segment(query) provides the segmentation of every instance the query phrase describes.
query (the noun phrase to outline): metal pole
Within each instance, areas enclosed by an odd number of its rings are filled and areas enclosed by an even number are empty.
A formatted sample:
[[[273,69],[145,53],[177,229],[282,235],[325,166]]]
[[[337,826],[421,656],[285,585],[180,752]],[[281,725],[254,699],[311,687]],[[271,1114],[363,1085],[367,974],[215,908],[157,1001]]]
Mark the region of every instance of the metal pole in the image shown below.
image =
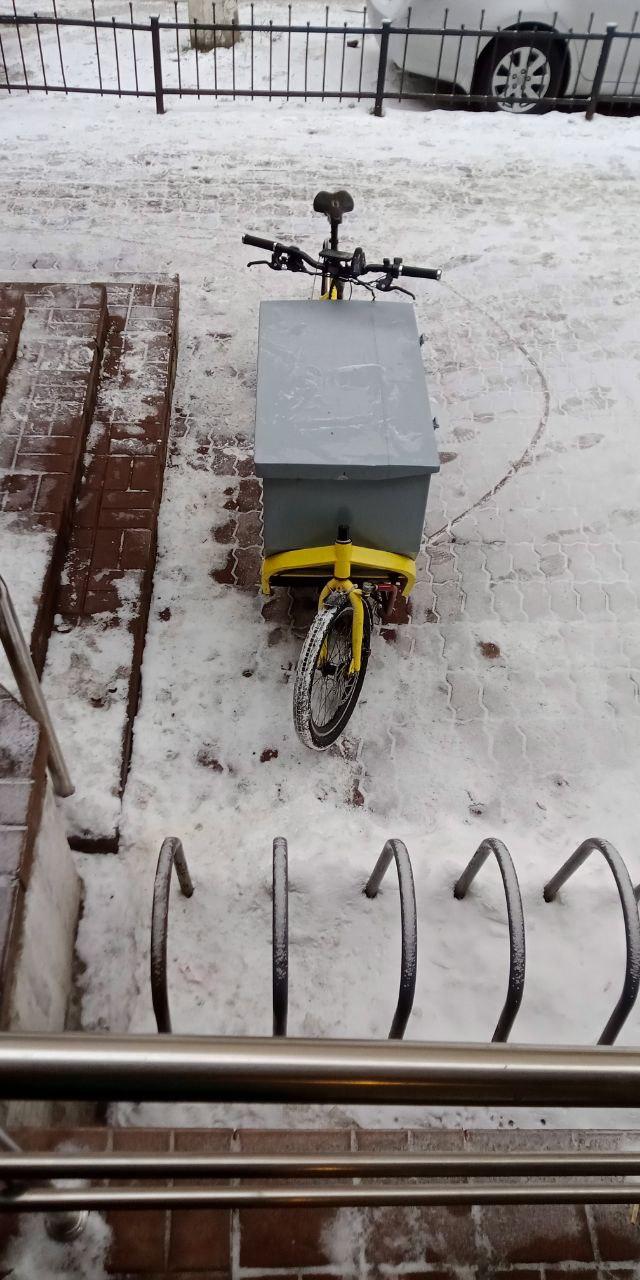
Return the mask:
[[[587,121],[592,121],[598,106],[600,95],[613,40],[617,31],[617,23],[609,23],[603,41],[592,87],[591,95],[586,114]]]
[[[0,637],[26,710],[41,726],[47,742],[48,754],[48,764],[54,789],[57,795],[66,798],[75,792],[48,709],[26,640],[23,633],[5,580],[0,576]]]
[[[640,1176],[640,1153],[621,1150],[600,1152],[519,1152],[470,1154],[459,1152],[438,1152],[372,1155],[368,1154],[317,1154],[302,1156],[284,1154],[252,1155],[185,1153],[136,1153],[104,1154],[92,1152],[14,1153],[0,1156],[0,1180],[8,1182],[65,1179],[103,1180],[188,1179],[202,1181],[208,1179],[283,1179],[300,1178],[325,1179],[492,1177],[603,1177]]]
[[[157,114],[165,114],[163,90],[160,38],[159,17],[150,17],[150,20],[154,75],[156,106],[156,110]]]
[[[415,992],[417,964],[417,912],[412,867],[408,851],[403,842],[397,839],[391,839],[386,842],[364,890],[365,896],[375,898],[392,859],[395,858],[399,887],[401,915],[401,967],[399,993],[396,1007],[389,1034],[389,1039],[402,1039],[412,1010]]]
[[[272,978],[273,1036],[287,1036],[288,1007],[289,936],[288,929],[288,848],[287,841],[281,837],[276,837],[273,842],[272,859]]]
[[[597,837],[593,837],[584,841],[550,881],[544,887],[543,894],[545,902],[552,902],[560,889],[593,852],[601,853],[610,869],[616,884],[622,909],[626,943],[626,961],[623,988],[615,1007],[597,1043],[609,1045],[613,1044],[636,1002],[640,985],[640,922],[636,898],[627,867],[620,854],[610,842]]]
[[[150,970],[152,1001],[158,1032],[172,1033],[167,980],[167,958],[168,920],[171,880],[171,876],[174,865],[182,894],[190,899],[194,891],[182,843],[177,837],[168,837],[163,842],[160,850],[155,877],[152,910],[150,956]]]
[[[640,1201],[640,1181],[617,1183],[516,1183],[375,1184],[368,1186],[270,1186],[265,1188],[225,1187],[143,1187],[136,1186],[59,1189],[33,1188],[0,1194],[0,1211],[40,1212],[53,1209],[88,1209],[211,1208],[221,1209],[291,1207],[353,1207],[403,1205],[420,1206],[447,1206],[558,1204],[616,1204],[631,1205]]]
[[[394,1041],[307,1040],[290,1038],[222,1038],[145,1035],[120,1036],[72,1033],[48,1035],[0,1034],[0,1096],[5,1099],[278,1102],[352,1103],[428,1105],[582,1106],[635,1107],[640,1106],[640,1051],[634,1049],[490,1045],[428,1044]]]
[[[375,102],[374,107],[373,114],[378,117],[383,116],[383,101],[387,66],[390,25],[389,20],[383,20],[381,29],[379,59]]]
[[[510,962],[507,995],[492,1038],[493,1042],[506,1042],[508,1038],[521,1005],[524,989],[526,966],[525,924],[519,882],[510,853],[503,842],[495,838],[487,838],[481,844],[454,886],[454,897],[459,900],[464,898],[469,888],[491,853],[495,856],[500,872],[506,899],[509,933],[509,948]]]

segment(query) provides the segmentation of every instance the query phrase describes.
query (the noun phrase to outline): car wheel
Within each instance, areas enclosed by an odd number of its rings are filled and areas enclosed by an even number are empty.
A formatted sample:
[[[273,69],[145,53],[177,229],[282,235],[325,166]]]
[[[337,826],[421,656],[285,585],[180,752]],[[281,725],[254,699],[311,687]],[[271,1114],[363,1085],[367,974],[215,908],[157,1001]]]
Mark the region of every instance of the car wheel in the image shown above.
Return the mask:
[[[567,55],[565,47],[553,32],[518,31],[497,38],[483,51],[477,63],[472,90],[473,95],[488,96],[487,107],[514,113],[528,113],[549,110],[553,100],[561,94]]]

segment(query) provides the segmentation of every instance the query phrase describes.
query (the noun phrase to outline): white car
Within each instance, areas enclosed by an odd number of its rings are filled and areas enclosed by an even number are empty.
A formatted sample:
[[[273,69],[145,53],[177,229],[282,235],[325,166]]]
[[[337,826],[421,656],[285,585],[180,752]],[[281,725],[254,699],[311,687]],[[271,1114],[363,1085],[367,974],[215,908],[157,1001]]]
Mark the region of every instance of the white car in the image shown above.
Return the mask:
[[[639,33],[631,39],[618,36],[612,42],[602,87],[602,96],[637,97],[640,93],[640,27],[638,0],[538,0],[521,6],[514,0],[449,0],[445,27],[453,33],[442,37],[445,16],[443,0],[412,0],[410,27],[431,28],[437,35],[390,36],[389,57],[400,69],[438,82],[441,93],[450,85],[470,94],[489,95],[504,110],[524,112],[545,109],[545,101],[565,96],[589,96],[603,42],[578,38],[589,32],[604,35],[608,23],[616,22],[620,33]],[[407,26],[408,0],[373,0],[368,9],[370,24],[378,26],[385,19],[400,28]],[[482,33],[499,30],[510,34],[488,37]],[[460,37],[461,28],[473,33]]]

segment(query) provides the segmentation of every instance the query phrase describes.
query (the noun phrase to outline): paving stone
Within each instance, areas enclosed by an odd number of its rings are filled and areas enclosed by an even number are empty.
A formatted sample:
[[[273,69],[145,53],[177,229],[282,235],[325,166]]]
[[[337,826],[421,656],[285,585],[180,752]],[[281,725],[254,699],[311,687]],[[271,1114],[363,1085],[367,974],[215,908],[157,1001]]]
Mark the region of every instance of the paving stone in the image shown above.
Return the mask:
[[[478,1259],[478,1248],[473,1214],[467,1208],[442,1206],[437,1208],[407,1207],[383,1208],[370,1211],[367,1215],[368,1231],[366,1246],[367,1255],[374,1259],[384,1260],[385,1265],[403,1265],[425,1263],[457,1267],[473,1265]]]
[[[486,1260],[499,1265],[570,1262],[594,1262],[593,1248],[584,1206],[546,1206],[483,1206],[477,1215],[480,1219],[479,1229]]]
[[[633,1203],[631,1198],[629,1205],[592,1206],[591,1213],[600,1256],[608,1262],[626,1262],[640,1258],[640,1225],[636,1222],[632,1222],[630,1213]]]
[[[351,1131],[347,1129],[338,1129],[325,1131],[311,1130],[264,1130],[242,1129],[238,1135],[240,1146],[243,1154],[281,1154],[306,1155],[319,1151],[330,1154],[347,1153],[351,1150]]]
[[[241,1210],[239,1214],[240,1248],[240,1265],[244,1267],[268,1268],[309,1267],[324,1266],[332,1262],[330,1239],[332,1229],[337,1219],[337,1211],[312,1208],[289,1209],[284,1208]]]
[[[224,1270],[228,1269],[230,1262],[231,1213],[223,1211],[174,1210],[171,1217],[169,1252],[169,1268],[171,1272],[179,1271]]]
[[[111,1210],[105,1216],[113,1232],[108,1255],[108,1270],[118,1272],[126,1269],[135,1272],[164,1271],[167,1257],[167,1242],[170,1215],[166,1210],[154,1210],[129,1211],[123,1210]],[[172,1145],[173,1135],[171,1129],[159,1130],[113,1129],[112,1144],[114,1152],[138,1151],[151,1153],[169,1151]]]

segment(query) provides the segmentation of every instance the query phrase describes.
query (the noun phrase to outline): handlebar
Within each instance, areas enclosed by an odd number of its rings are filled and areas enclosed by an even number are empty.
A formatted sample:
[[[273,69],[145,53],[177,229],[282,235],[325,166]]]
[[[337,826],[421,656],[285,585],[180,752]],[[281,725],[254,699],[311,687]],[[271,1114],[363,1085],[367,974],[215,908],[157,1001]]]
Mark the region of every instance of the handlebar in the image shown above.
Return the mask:
[[[266,250],[271,252],[275,249],[276,242],[268,239],[259,237],[249,234],[244,234],[242,238],[242,243],[248,245]]]
[[[442,273],[441,269],[434,269],[415,267],[401,264],[399,270],[399,274],[403,276],[440,281]],[[384,264],[367,264],[366,273],[375,273],[379,274],[386,273],[389,268],[389,263]]]
[[[268,251],[279,258],[279,265],[290,270],[303,270],[301,263],[305,263],[315,271],[330,271],[332,257],[337,268],[336,274],[343,280],[372,274],[386,276],[387,284],[401,276],[438,281],[441,279],[441,270],[409,266],[402,263],[401,259],[385,260],[381,263],[366,263],[361,250],[356,250],[353,262],[359,254],[362,260],[362,266],[352,272],[349,256],[341,254],[334,250],[324,250],[321,256],[322,261],[316,261],[297,246],[284,244],[280,242],[248,234],[243,235],[242,242],[247,245]]]

